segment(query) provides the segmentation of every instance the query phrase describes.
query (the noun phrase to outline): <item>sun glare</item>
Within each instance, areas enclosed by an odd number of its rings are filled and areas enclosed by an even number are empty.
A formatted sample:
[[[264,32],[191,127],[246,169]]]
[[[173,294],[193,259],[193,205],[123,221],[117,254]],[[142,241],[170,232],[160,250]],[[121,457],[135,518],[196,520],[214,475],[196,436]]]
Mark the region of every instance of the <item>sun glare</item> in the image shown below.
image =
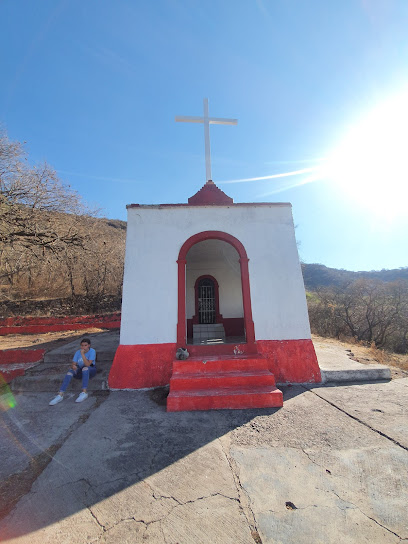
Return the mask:
[[[401,214],[406,212],[408,189],[408,91],[400,95],[395,96],[372,111],[351,129],[324,166],[324,175],[339,184],[350,196],[356,203],[367,208],[374,213],[390,220]]]
[[[306,161],[315,162],[315,166],[259,177],[245,178],[219,182],[221,184],[231,183],[272,181],[267,191],[257,197],[264,198],[286,190],[318,181],[334,182],[337,191],[345,195],[349,201],[359,208],[368,212],[377,225],[379,218],[383,220],[380,224],[384,227],[402,218],[406,220],[408,216],[407,210],[408,192],[408,89],[403,92],[390,98],[363,116],[349,128],[331,154],[325,158]]]

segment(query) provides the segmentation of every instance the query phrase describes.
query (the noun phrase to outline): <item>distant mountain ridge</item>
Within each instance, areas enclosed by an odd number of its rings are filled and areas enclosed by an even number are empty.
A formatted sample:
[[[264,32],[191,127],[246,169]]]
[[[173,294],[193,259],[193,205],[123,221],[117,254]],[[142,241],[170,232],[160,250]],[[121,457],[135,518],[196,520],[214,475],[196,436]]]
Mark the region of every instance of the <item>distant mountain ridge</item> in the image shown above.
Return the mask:
[[[365,271],[357,272],[340,269],[330,268],[320,264],[310,264],[302,263],[302,271],[306,289],[313,291],[321,287],[326,287],[341,286],[348,282],[354,281],[361,278],[372,279],[378,280],[384,282],[391,282],[399,280],[408,281],[408,267],[404,267],[397,269],[374,271]]]

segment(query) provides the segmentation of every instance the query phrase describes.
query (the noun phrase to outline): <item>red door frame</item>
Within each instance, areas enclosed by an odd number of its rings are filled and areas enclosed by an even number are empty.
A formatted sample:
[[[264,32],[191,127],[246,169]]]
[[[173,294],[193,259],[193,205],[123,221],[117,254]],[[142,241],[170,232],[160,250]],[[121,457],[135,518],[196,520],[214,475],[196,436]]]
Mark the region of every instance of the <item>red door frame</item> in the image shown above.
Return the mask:
[[[243,245],[238,239],[231,235],[220,231],[203,231],[192,236],[184,242],[180,250],[177,262],[178,266],[178,312],[177,335],[177,347],[181,347],[186,345],[186,263],[186,257],[189,250],[192,246],[202,241],[212,239],[216,239],[224,241],[232,245],[238,251],[241,273],[241,280],[246,338],[246,343],[252,346],[255,344],[255,338],[254,325],[252,317],[249,277],[248,259],[246,251]]]

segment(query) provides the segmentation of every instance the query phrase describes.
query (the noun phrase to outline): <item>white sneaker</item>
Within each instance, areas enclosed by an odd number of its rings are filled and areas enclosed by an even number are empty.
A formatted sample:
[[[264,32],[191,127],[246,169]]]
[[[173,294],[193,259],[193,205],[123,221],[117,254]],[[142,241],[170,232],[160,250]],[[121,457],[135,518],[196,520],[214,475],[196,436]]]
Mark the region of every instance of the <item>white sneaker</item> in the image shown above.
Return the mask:
[[[49,402],[49,405],[52,406],[57,404],[63,400],[63,396],[58,394],[56,397]]]
[[[75,402],[79,403],[87,399],[88,398],[88,394],[84,392],[81,392],[79,396],[78,397]]]

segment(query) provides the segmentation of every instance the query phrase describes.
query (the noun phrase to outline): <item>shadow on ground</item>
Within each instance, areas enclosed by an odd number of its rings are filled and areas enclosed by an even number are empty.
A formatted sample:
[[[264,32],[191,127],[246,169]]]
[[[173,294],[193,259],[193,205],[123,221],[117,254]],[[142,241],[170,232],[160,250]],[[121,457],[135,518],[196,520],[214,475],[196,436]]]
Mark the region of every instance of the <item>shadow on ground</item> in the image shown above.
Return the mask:
[[[175,482],[165,482],[169,486],[194,486],[196,482],[186,473],[193,464],[200,478],[211,479],[221,472],[220,465],[227,462],[226,456],[219,453],[221,447],[219,442],[212,448],[212,443],[229,432],[251,423],[257,417],[273,418],[280,409],[223,410],[167,413],[165,406],[167,388],[160,388],[152,391],[113,392],[96,402],[88,417],[80,416],[69,428],[57,451],[49,450],[49,460],[40,471],[34,462],[33,481],[30,493],[26,483],[17,505],[0,524],[0,539],[13,538],[28,534],[66,519],[84,510],[93,513],[93,507],[112,497],[120,504],[121,496],[126,496],[126,501],[140,501],[136,494],[132,499],[132,492],[126,492],[139,482],[148,480],[154,475],[155,489],[159,488],[163,470],[171,466]],[[57,427],[71,411],[77,411],[78,407],[70,398],[52,408],[52,425]],[[18,416],[12,416],[14,426],[25,430],[25,439],[30,440],[30,418],[36,419],[37,413],[24,414],[24,421],[18,421]],[[305,392],[304,387],[295,386],[283,388],[285,401]],[[157,492],[151,491],[152,500],[176,500],[169,496],[157,496]],[[3,414],[3,419],[6,424],[7,414]],[[41,395],[46,403],[45,394]]]

